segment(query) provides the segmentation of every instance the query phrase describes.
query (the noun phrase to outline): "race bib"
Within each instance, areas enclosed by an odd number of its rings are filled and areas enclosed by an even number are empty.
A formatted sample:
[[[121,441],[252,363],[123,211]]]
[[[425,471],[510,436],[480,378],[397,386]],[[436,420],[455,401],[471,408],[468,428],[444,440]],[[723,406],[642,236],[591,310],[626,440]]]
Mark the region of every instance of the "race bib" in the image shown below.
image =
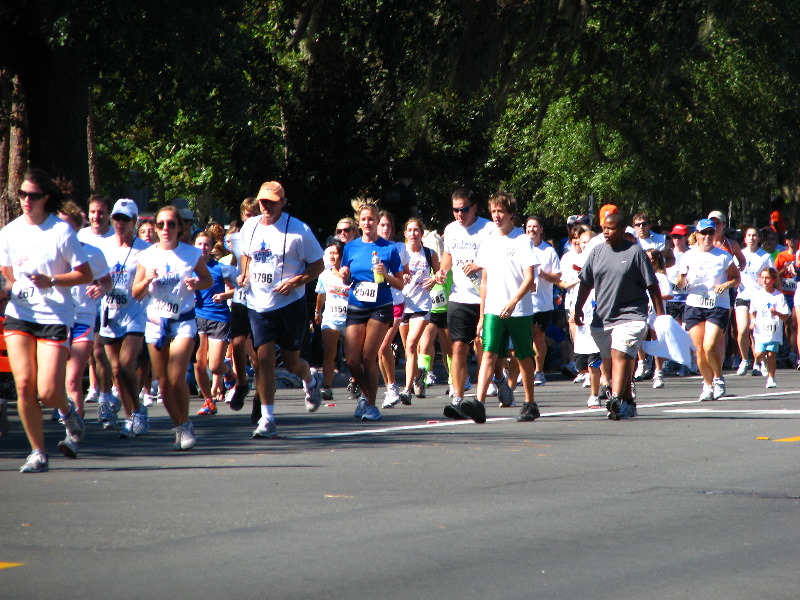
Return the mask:
[[[106,304],[110,314],[113,314],[127,306],[128,300],[126,289],[114,288],[105,296]]]
[[[274,270],[266,270],[251,273],[250,280],[251,285],[262,290],[271,290],[275,283]]]
[[[174,298],[171,297],[167,299],[153,299],[154,307],[155,315],[161,318],[177,319],[180,313],[180,303]]]
[[[689,294],[687,297],[687,305],[705,308],[712,308],[716,307],[718,295],[712,291],[710,291],[704,294]]]
[[[378,289],[378,284],[373,282],[359,282],[353,290],[354,297],[360,302],[373,303],[377,301]]]
[[[782,290],[791,292],[795,292],[797,288],[797,281],[793,278],[784,278],[781,280]]]
[[[29,303],[33,302],[33,300],[37,294],[37,288],[32,285],[27,286],[19,286],[16,293],[18,300]]]
[[[446,307],[448,304],[448,299],[443,289],[435,292],[431,292],[432,305],[432,309],[438,309]]]

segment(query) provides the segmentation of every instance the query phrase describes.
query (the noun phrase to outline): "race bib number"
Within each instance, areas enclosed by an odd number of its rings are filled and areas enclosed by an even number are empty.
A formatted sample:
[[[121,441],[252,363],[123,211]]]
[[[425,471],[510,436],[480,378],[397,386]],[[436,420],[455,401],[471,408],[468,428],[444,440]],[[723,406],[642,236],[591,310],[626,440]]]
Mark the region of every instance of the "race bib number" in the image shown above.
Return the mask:
[[[689,294],[687,297],[687,303],[691,306],[695,306],[703,308],[712,308],[716,307],[718,295],[712,291],[710,291],[705,294]]]
[[[378,284],[373,282],[359,282],[353,291],[354,297],[361,302],[373,303],[377,301],[378,289]]]
[[[251,273],[250,281],[252,285],[264,290],[268,290],[272,288],[274,284],[274,271],[260,271]]]
[[[793,278],[783,278],[781,281],[782,288],[784,291],[795,292],[797,288],[797,281]]]
[[[766,334],[770,335],[778,331],[777,324],[775,323],[764,323],[758,325],[759,333]]]
[[[438,309],[446,307],[448,303],[448,299],[443,289],[435,292],[431,292],[432,305],[432,309]]]
[[[172,319],[177,319],[180,313],[180,303],[172,300],[153,299],[155,312],[158,317]]]
[[[113,313],[127,306],[128,300],[126,290],[117,288],[113,288],[105,297],[107,306],[110,312]]]

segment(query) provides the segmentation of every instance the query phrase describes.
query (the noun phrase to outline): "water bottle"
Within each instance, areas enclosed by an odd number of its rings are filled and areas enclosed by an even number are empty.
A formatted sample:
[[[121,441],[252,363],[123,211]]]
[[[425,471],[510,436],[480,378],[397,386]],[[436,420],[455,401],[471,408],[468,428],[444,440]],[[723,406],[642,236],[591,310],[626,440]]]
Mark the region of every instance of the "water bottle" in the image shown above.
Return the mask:
[[[376,268],[381,262],[379,257],[377,251],[373,251],[371,261],[374,277],[374,282],[379,284],[384,282],[384,276],[381,274],[375,272]]]

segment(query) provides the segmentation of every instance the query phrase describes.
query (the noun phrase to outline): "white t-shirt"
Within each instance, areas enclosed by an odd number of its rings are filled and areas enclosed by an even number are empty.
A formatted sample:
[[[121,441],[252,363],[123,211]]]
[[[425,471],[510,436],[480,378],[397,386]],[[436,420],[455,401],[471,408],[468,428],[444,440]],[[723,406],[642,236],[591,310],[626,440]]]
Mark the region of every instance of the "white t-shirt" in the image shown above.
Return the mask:
[[[599,353],[599,349],[591,333],[591,323],[593,319],[596,306],[595,290],[592,288],[586,300],[583,310],[583,325],[576,327],[576,333],[574,341],[574,353],[579,354],[590,355],[595,353]]]
[[[395,242],[400,258],[402,267],[404,268],[409,264],[410,258],[404,242]],[[399,290],[392,286],[389,287],[392,295],[392,299],[393,307],[404,303],[405,299],[404,290]]]
[[[60,286],[39,289],[35,287],[27,275],[38,274],[53,276],[67,273],[88,262],[87,254],[70,225],[51,214],[39,225],[28,224],[22,215],[0,230],[0,265],[12,267],[15,280],[10,293],[10,300],[6,308],[6,315],[22,320],[42,324],[59,324],[73,327],[75,315],[75,305],[70,288]]]
[[[686,296],[688,292],[685,290],[678,288],[677,283],[677,278],[679,274],[679,262],[674,265],[666,269],[667,278],[670,285],[670,292],[672,297],[668,302],[685,303]]]
[[[85,227],[77,231],[77,238],[83,243],[101,248],[104,240],[113,236],[115,232],[113,227],[110,226],[104,234],[100,235],[93,233],[91,227]]]
[[[741,272],[741,283],[738,289],[738,297],[747,301],[756,292],[763,289],[758,282],[759,273],[766,267],[774,267],[774,263],[770,255],[759,247],[756,251],[752,251],[745,247],[742,252],[746,260],[746,266]]]
[[[774,342],[783,343],[783,323],[778,317],[771,314],[770,308],[774,307],[780,314],[789,314],[789,309],[784,294],[775,289],[771,294],[762,288],[753,292],[750,298],[750,313],[755,315],[753,334],[755,342],[763,344]]]
[[[273,225],[261,225],[261,216],[252,217],[243,224],[241,232],[242,254],[249,257],[249,285],[246,297],[248,307],[259,312],[264,312],[279,309],[304,297],[305,291],[304,286],[298,286],[286,296],[273,292],[274,287],[281,282],[302,274],[308,265],[322,259],[324,252],[310,229],[306,224],[284,212]]]
[[[201,250],[180,241],[174,250],[161,250],[157,244],[144,250],[138,254],[138,263],[145,269],[156,269],[157,278],[152,281],[149,287],[149,294],[146,312],[148,320],[157,322],[162,318],[177,319],[179,315],[194,309],[195,305],[195,296],[194,291],[190,291],[185,283],[185,279],[193,276],[193,272],[201,256]]]
[[[405,301],[404,313],[429,312],[432,306],[432,299],[429,290],[422,287],[422,282],[431,277],[431,272],[432,266],[428,261],[426,256],[424,247],[418,252],[413,252],[408,245],[405,246],[409,259],[410,281],[406,284],[402,291]]]
[[[87,325],[94,325],[96,318],[98,309],[101,299],[91,299],[87,294],[87,290],[89,283],[71,287],[71,292],[75,305],[76,323]],[[101,278],[109,274],[109,269],[103,252],[98,248],[89,244],[82,244],[83,248],[87,255],[89,265],[91,270],[93,282],[96,282]]]
[[[124,322],[128,325],[135,322],[137,326],[129,331],[140,332],[144,330],[144,303],[134,300],[132,290],[139,261],[139,255],[152,246],[137,236],[130,247],[118,245],[116,236],[103,241],[101,248],[109,265],[113,284],[112,290],[102,298],[101,310],[108,318],[120,322]],[[101,332],[101,335],[111,336]]]
[[[550,244],[543,241],[534,249],[539,253],[537,274],[536,281],[536,291],[532,295],[534,312],[540,312],[551,311],[554,309],[553,298],[553,290],[554,284],[539,276],[540,272],[544,272],[552,274],[561,273],[561,264],[557,254]]]
[[[509,301],[518,291],[524,280],[524,268],[533,266],[535,271],[538,264],[539,255],[534,251],[529,238],[520,228],[511,230],[508,235],[502,236],[497,229],[482,240],[475,263],[486,271],[487,278],[485,296],[484,313],[498,315]],[[510,316],[515,317],[532,315],[534,312],[532,294],[525,294]]]
[[[567,284],[579,281],[579,271],[576,267],[582,268],[582,261],[583,253],[579,253],[574,250],[571,250],[562,256],[561,261],[562,275],[561,282]],[[564,292],[564,309],[568,311],[573,311],[576,302],[579,285],[575,285]]]
[[[688,269],[687,277],[688,283],[686,302],[688,306],[707,308],[730,308],[730,294],[726,291],[719,295],[714,291],[714,287],[727,281],[727,269],[733,262],[732,255],[714,246],[710,251],[702,251],[694,247],[682,255],[679,265],[679,272],[684,272]]]
[[[644,250],[656,249],[654,250],[664,251],[666,246],[666,235],[651,232],[649,238],[639,238],[637,235],[637,240]]]
[[[488,234],[496,230],[494,223],[479,216],[471,226],[465,228],[455,221],[446,226],[444,233],[444,251],[452,256],[453,285],[449,301],[466,304],[480,304],[480,292],[481,272],[475,272],[469,277],[462,271],[462,265],[475,261],[481,244]]]
[[[345,284],[331,270],[326,270],[319,276],[315,290],[316,294],[325,294],[325,301],[322,319],[322,324],[326,324],[337,327],[346,325],[348,301],[350,286]]]

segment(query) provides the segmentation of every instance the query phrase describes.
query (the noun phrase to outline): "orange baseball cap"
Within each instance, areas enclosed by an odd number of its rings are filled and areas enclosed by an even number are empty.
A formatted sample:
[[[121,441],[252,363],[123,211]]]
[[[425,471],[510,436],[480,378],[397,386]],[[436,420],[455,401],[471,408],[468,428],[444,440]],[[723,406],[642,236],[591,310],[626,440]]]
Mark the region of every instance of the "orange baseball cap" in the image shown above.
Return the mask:
[[[601,226],[605,218],[610,214],[618,213],[619,211],[618,206],[611,204],[606,205],[602,206],[599,212],[599,222]]]

